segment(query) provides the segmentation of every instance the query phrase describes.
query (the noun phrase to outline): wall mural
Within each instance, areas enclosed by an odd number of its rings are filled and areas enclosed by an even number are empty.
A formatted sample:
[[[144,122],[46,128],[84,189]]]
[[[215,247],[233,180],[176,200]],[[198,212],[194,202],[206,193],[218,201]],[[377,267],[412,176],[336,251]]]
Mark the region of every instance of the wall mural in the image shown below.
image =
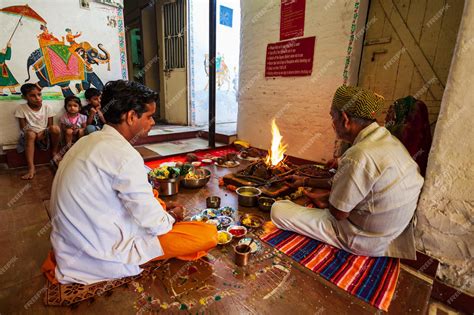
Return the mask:
[[[33,50],[25,62],[27,73],[27,77],[25,81],[37,84],[40,88],[59,86],[64,97],[80,93],[91,86],[101,90],[104,84],[93,69],[107,63],[107,70],[110,71],[110,53],[101,43],[94,47],[88,41],[80,41],[83,32],[76,30],[72,31],[66,24],[61,40],[48,30],[47,23],[35,10],[27,5],[16,5],[0,9],[0,14],[5,14],[16,16],[18,20],[4,20],[8,23],[17,23],[5,48],[0,51],[0,100],[6,96],[19,94],[19,86],[24,83],[19,81],[15,78],[16,74],[11,72],[7,64],[15,50],[11,46],[11,40],[16,33],[20,32],[23,22],[38,23],[38,45]]]
[[[227,92],[230,92],[231,84],[235,84],[235,82],[231,83],[231,78],[229,69],[225,61],[224,55],[217,53],[215,60],[216,68],[216,82],[217,88],[219,91],[224,84],[228,85],[227,86]],[[204,70],[208,78],[209,76],[209,54],[204,54]],[[204,88],[204,92],[208,90],[209,82],[208,80]],[[236,90],[236,88],[234,85],[233,89]]]

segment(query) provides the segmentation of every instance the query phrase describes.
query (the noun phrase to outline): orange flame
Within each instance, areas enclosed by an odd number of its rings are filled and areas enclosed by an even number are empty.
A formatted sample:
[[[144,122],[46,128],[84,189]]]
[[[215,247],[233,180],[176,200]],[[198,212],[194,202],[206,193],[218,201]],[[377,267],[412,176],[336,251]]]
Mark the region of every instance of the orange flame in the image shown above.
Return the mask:
[[[272,136],[271,149],[268,154],[265,160],[265,163],[270,166],[277,166],[284,158],[284,153],[286,152],[287,146],[282,143],[282,137],[274,119],[272,121]]]

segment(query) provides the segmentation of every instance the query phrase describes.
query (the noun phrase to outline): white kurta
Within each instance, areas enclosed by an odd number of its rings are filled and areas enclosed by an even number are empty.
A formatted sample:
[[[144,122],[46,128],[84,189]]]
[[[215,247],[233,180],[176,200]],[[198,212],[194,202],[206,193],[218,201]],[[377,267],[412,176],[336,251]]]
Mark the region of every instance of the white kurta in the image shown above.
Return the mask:
[[[350,148],[342,156],[338,170],[334,177],[329,200],[330,204],[339,210],[350,213],[347,219],[338,221],[326,210],[305,208],[289,202],[276,202],[272,209],[272,219],[278,227],[294,231],[320,240],[359,255],[376,256],[386,256],[415,259],[415,247],[412,220],[423,183],[423,179],[419,172],[418,166],[400,141],[385,128],[373,123],[361,131]]]
[[[154,198],[151,185],[147,182],[147,176],[142,157],[118,131],[107,124],[103,130],[82,138],[69,150],[60,164],[52,185],[51,208],[52,228],[51,239],[57,263],[56,277],[60,283],[80,283],[87,284],[139,274],[142,270],[139,265],[164,254],[157,237],[171,230],[174,220]]]

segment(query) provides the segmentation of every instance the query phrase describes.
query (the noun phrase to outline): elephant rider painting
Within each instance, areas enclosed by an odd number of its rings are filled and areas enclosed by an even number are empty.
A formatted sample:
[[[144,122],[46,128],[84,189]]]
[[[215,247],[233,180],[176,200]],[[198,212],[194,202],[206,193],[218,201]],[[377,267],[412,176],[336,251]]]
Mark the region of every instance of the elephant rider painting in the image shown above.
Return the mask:
[[[38,35],[38,39],[41,41],[55,41],[61,43],[61,41],[55,37],[51,32],[50,34],[46,25],[41,25],[40,28],[42,31],[43,32]]]
[[[19,84],[11,72],[6,64],[6,60],[11,60],[11,43],[8,43],[6,48],[0,51],[0,96],[8,96],[2,93],[3,89],[9,89],[12,94],[21,94],[15,91],[15,89]]]
[[[71,52],[72,51],[75,51],[80,45],[74,40],[83,34],[80,32],[75,34],[72,34],[72,30],[70,28],[66,28],[65,30],[67,33],[66,37],[66,41],[69,43]]]
[[[64,97],[75,94],[69,86],[71,81],[81,81],[76,84],[77,93],[92,87],[102,90],[103,84],[100,78],[94,71],[92,65],[98,65],[106,63],[110,65],[110,53],[99,43],[97,49],[87,42],[81,42],[75,51],[71,51],[71,46],[66,45],[61,42],[51,41],[45,41],[39,40],[40,47],[31,53],[27,61],[28,76],[25,81],[26,82],[32,78],[29,69],[32,67],[38,79],[37,84],[41,87],[45,87],[60,86]]]

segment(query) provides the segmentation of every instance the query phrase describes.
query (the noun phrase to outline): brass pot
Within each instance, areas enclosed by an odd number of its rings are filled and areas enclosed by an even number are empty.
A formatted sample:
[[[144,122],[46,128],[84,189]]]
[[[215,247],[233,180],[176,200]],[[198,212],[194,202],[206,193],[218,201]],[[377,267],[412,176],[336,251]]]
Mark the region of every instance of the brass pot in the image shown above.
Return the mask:
[[[238,201],[239,205],[247,207],[253,207],[257,206],[258,202],[258,198],[261,194],[261,190],[257,188],[249,186],[244,186],[237,189],[236,192],[238,196]]]
[[[179,188],[180,178],[178,177],[179,178],[163,179],[153,179],[153,184],[154,188],[158,190],[160,196],[171,196],[176,194],[179,192]]]

